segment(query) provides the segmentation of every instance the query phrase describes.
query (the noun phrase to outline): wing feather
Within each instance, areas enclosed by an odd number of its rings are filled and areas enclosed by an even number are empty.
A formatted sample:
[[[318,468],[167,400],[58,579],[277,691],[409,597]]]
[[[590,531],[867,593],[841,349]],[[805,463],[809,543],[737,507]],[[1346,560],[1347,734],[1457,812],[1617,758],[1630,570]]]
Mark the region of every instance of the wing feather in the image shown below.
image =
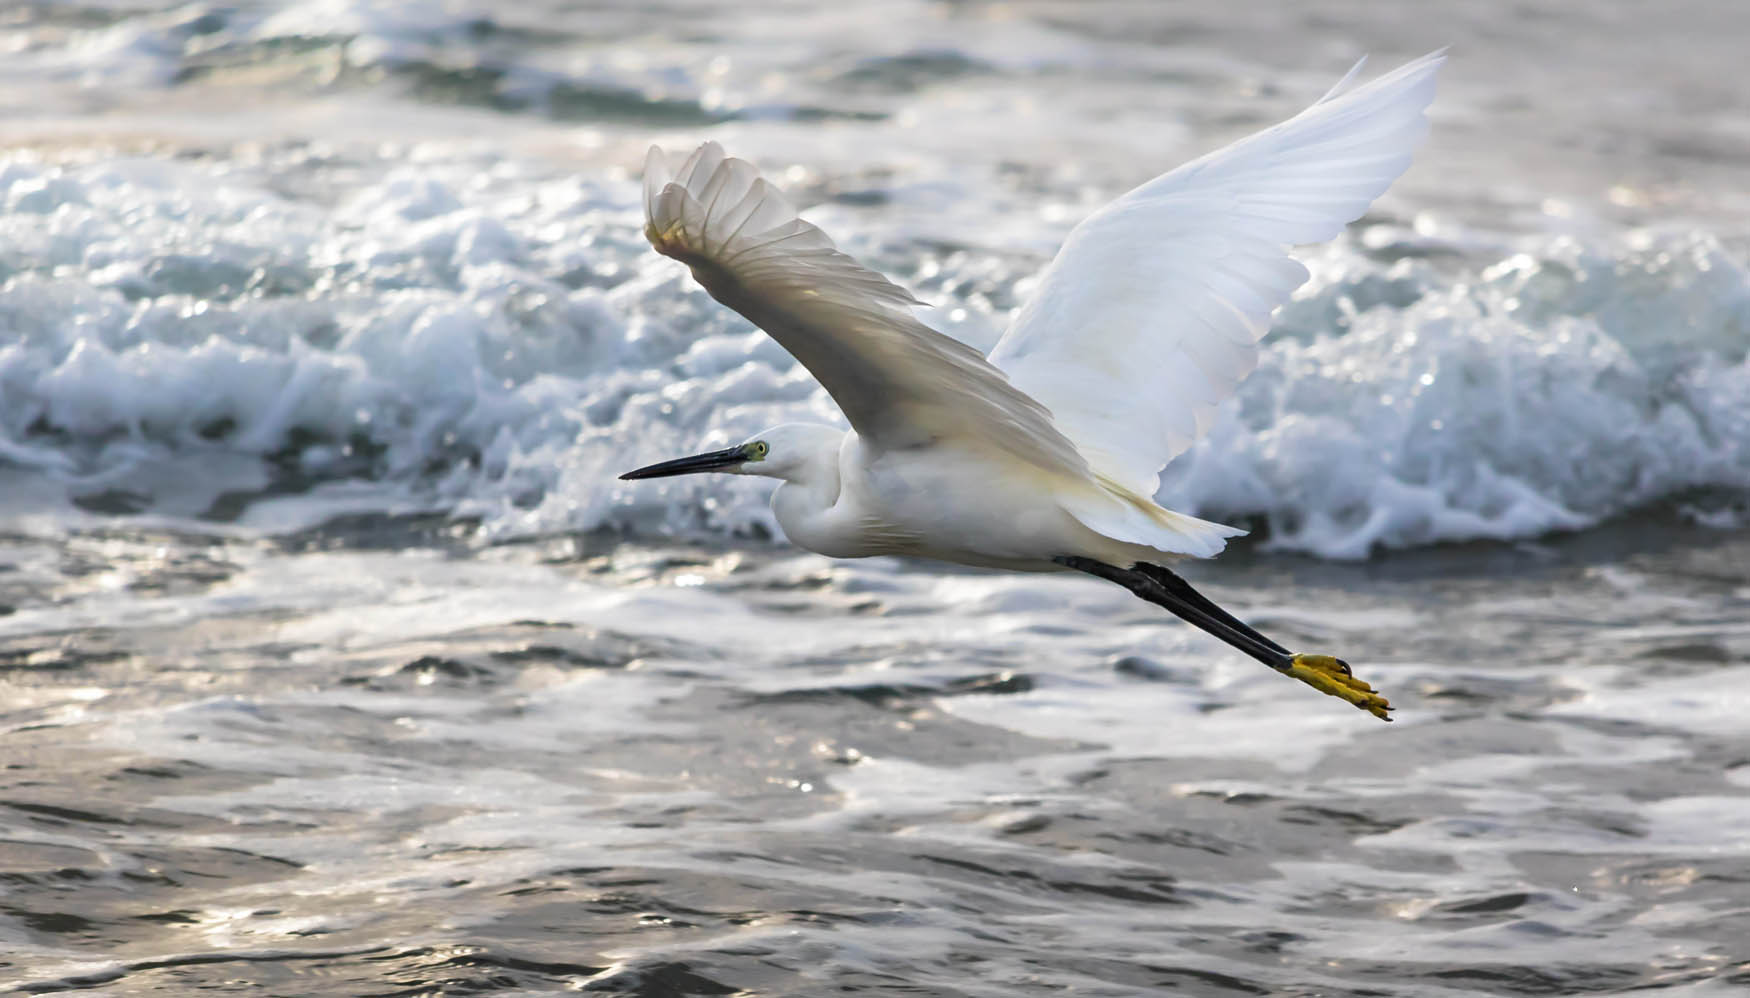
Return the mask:
[[[1427,127],[1424,116],[1444,54],[1437,51],[1361,87],[1349,88],[1360,63],[1318,102],[1295,117],[1146,182],[1076,226],[1043,277],[1038,290],[993,350],[989,359],[1017,386],[1045,405],[1096,471],[1143,495],[1154,494],[1160,468],[1200,437],[1216,407],[1257,364],[1258,346],[1272,313],[1309,275],[1286,251],[1289,245],[1328,240],[1359,215],[1403,172]]]
[[[825,233],[797,216],[794,207],[747,162],[725,156],[719,144],[707,141],[676,167],[655,147],[647,158],[644,180],[647,237],[657,250],[686,264],[706,291],[771,335],[821,382],[867,445],[879,451],[922,446],[947,437],[970,439],[1038,465],[1086,477],[1087,464],[1040,404],[1016,388],[977,351],[926,326],[907,310],[920,303],[907,291],[838,250]]]

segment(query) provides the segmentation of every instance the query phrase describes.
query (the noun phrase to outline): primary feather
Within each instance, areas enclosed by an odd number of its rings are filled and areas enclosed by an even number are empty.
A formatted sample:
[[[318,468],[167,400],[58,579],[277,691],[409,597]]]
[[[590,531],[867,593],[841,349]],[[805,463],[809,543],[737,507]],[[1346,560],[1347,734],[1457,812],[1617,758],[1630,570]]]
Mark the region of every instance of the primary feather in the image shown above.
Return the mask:
[[[901,450],[953,439],[1003,451],[1030,463],[1085,476],[1087,465],[1041,405],[1016,388],[977,351],[924,325],[906,309],[918,303],[909,293],[838,250],[824,232],[797,216],[794,208],[746,162],[726,156],[717,142],[706,142],[673,170],[660,149],[651,148],[645,167],[646,235],[657,250],[686,264],[708,293],[770,334],[821,382],[866,445],[877,451]]]
[[[1288,245],[1329,240],[1363,212],[1406,168],[1427,127],[1424,116],[1444,54],[1438,51],[1358,88],[1346,89],[1355,69],[1328,94],[1294,118],[1170,171],[1115,200],[1076,226],[989,359],[1017,386],[1050,409],[1057,425],[1097,471],[1139,495],[1153,496],[1162,466],[1197,441],[1218,404],[1253,370],[1270,315],[1309,275],[1287,252]]]

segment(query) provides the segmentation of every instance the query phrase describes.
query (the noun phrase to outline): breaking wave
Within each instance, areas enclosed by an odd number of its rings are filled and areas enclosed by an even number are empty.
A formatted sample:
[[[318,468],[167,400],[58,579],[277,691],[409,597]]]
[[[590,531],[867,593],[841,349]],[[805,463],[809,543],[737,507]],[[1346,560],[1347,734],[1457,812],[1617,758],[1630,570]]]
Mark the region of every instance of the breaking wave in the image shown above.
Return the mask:
[[[347,166],[369,177],[334,203],[285,192],[272,178],[333,168],[319,147],[286,145],[257,162],[142,159],[51,165],[17,157],[0,167],[0,466],[58,483],[70,508],[234,519],[277,496],[345,494],[355,506],[432,508],[480,520],[486,538],[605,528],[635,532],[770,533],[765,482],[718,477],[629,485],[613,475],[647,461],[725,444],[787,419],[839,420],[828,397],[774,344],[713,302],[643,244],[632,178],[559,176],[465,152]],[[1597,240],[1461,232],[1423,218],[1416,227],[1378,222],[1308,257],[1315,277],[1280,314],[1259,369],[1223,409],[1206,439],[1167,469],[1160,498],[1175,508],[1265,529],[1268,544],[1333,558],[1362,557],[1376,549],[1577,529],[1652,503],[1680,500],[1701,520],[1729,523],[1750,495],[1750,282],[1742,251],[1696,229],[1638,231]],[[866,252],[938,305],[933,321],[986,347],[1042,259],[1009,259],[891,236]]]

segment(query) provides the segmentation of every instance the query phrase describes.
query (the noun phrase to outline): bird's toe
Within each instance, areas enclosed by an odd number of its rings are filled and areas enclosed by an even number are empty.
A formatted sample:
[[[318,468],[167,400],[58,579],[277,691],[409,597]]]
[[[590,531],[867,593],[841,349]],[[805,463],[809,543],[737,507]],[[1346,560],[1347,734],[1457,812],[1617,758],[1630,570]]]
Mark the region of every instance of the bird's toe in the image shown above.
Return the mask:
[[[1326,655],[1300,654],[1293,656],[1287,673],[1326,694],[1338,697],[1383,720],[1390,721],[1389,712],[1392,708],[1388,700],[1373,689],[1370,684],[1354,676],[1348,664],[1340,659]]]

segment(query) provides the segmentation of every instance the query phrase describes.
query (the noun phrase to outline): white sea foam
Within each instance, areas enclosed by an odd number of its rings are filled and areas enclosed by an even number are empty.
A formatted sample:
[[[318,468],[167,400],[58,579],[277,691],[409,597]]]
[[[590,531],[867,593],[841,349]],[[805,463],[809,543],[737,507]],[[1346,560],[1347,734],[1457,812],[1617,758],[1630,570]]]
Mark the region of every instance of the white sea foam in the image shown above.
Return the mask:
[[[1371,548],[1477,538],[1512,538],[1581,527],[1652,501],[1698,489],[1750,490],[1750,279],[1741,260],[1704,234],[1639,232],[1618,243],[1588,248],[1571,239],[1529,241],[1494,263],[1452,274],[1416,258],[1381,266],[1341,248],[1329,253],[1312,288],[1284,311],[1260,369],[1223,411],[1209,437],[1168,472],[1164,499],[1208,514],[1264,516],[1274,544],[1335,557],[1364,557]]]
[[[716,134],[778,170],[831,232],[938,304],[931,321],[985,348],[1071,223],[1119,186],[1316,95],[1313,66],[1270,64],[1281,94],[1253,93],[1258,72],[1217,45],[1150,42],[1026,18],[991,18],[950,38],[935,8],[852,7],[809,21],[682,4],[696,31],[620,45],[616,32],[649,19],[643,4],[531,13],[447,0],[388,8],[352,0],[304,0],[261,8],[192,3],[167,11],[119,9],[86,20],[44,7],[1,27],[0,110],[121,107],[160,127],[179,93],[280,102],[289,93],[359,93],[372,143],[303,141],[291,113],[201,158],[13,151],[0,160],[0,464],[63,485],[58,510],[220,518],[278,530],[330,511],[436,509],[481,519],[486,538],[603,527],[644,532],[771,533],[765,483],[716,477],[623,485],[613,475],[645,461],[732,442],[785,419],[839,420],[835,407],[777,346],[716,305],[640,239],[634,177],[589,167],[572,171],[498,142],[421,141],[418,128],[382,127],[383,91],[507,113],[451,120],[445,135],[506,126],[511,117],[585,121],[584,146]],[[1750,282],[1743,249],[1693,224],[1622,231],[1568,204],[1515,231],[1567,217],[1566,236],[1464,230],[1447,215],[1373,224],[1310,256],[1315,278],[1280,315],[1259,367],[1201,444],[1166,470],[1161,499],[1193,513],[1266,527],[1270,545],[1337,558],[1444,541],[1538,537],[1669,500],[1697,522],[1731,527],[1750,514]],[[1473,172],[1489,189],[1452,196],[1453,217],[1513,214],[1544,197],[1502,184],[1536,184],[1509,116],[1487,115],[1487,143],[1513,170],[1420,163],[1405,184],[1461,186]],[[1434,144],[1474,129],[1479,97],[1458,73],[1443,89]],[[1575,106],[1562,119],[1603,134],[1645,125]],[[7,513],[47,513],[39,484],[7,490]],[[1670,193],[1618,183],[1612,201],[1646,205]],[[1554,101],[1568,86],[1527,87]],[[840,52],[824,36],[862,39]]]
[[[274,177],[333,168],[322,151],[304,146],[248,166],[141,159],[55,166],[17,157],[0,169],[0,312],[9,334],[0,349],[0,456],[66,482],[70,496],[126,492],[130,510],[187,508],[150,468],[173,457],[257,455],[284,492],[324,481],[371,480],[386,506],[413,498],[483,519],[492,538],[556,530],[771,531],[762,482],[712,477],[626,485],[613,475],[641,462],[725,444],[787,419],[839,420],[829,400],[777,346],[719,307],[641,242],[631,179],[548,174],[456,147],[393,150],[332,207],[275,192]],[[1166,471],[1163,500],[1201,515],[1267,522],[1271,544],[1336,558],[1453,539],[1526,537],[1584,526],[1647,503],[1704,492],[1701,515],[1719,515],[1750,490],[1750,279],[1740,255],[1696,230],[1641,231],[1619,238],[1432,236],[1380,225],[1313,255],[1315,278],[1280,315],[1261,364],[1200,445]],[[1001,328],[1000,301],[1038,265],[963,251],[910,250],[897,234],[868,248],[937,299],[947,327],[977,343]]]

